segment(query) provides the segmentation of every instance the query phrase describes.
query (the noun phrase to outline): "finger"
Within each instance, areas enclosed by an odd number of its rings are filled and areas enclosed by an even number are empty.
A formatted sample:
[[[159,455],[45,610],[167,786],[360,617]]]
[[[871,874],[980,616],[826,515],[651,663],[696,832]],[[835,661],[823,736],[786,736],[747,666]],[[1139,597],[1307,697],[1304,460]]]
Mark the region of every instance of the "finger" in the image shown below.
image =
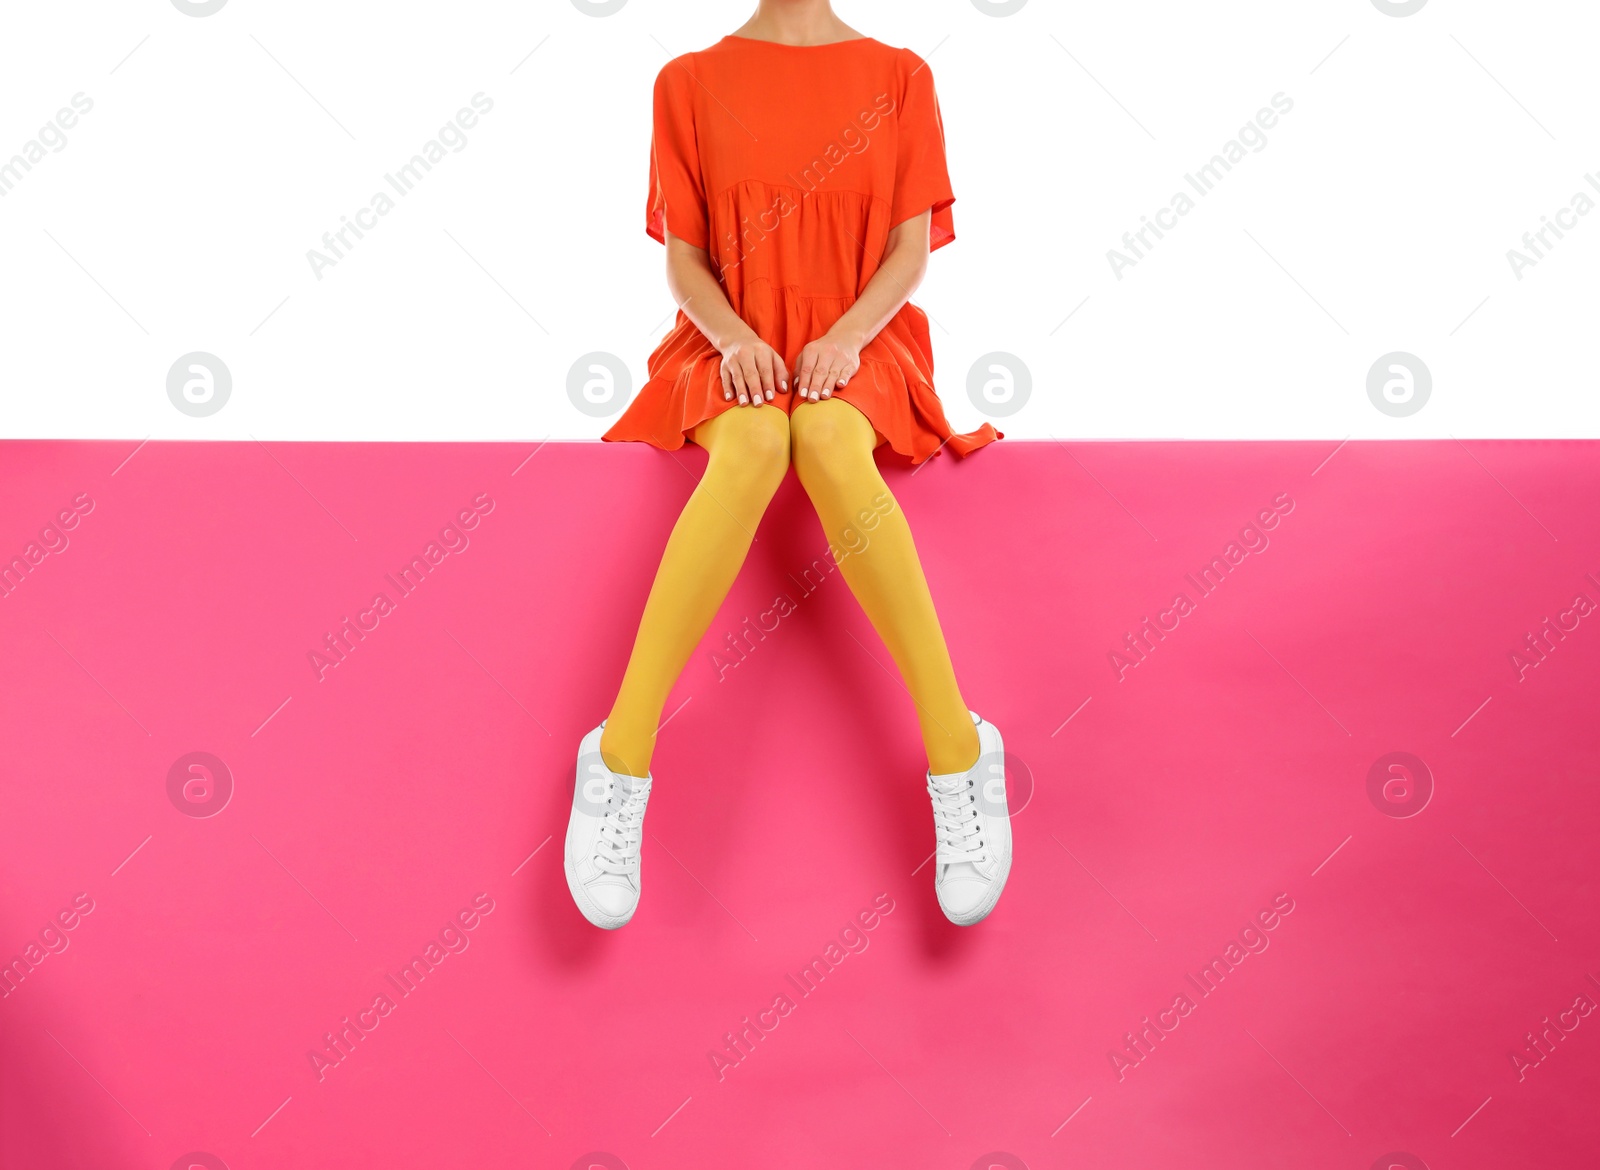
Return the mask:
[[[812,375],[815,370],[817,362],[817,355],[814,349],[807,347],[802,353],[800,365],[796,380],[802,398],[808,397],[810,393]]]
[[[789,372],[786,364],[776,351],[772,351],[771,356],[772,368],[778,384],[779,393],[788,393],[790,384],[789,377]]]
[[[730,366],[729,372],[738,403],[742,405],[748,405],[749,397],[741,369],[738,363],[734,362]]]
[[[755,357],[755,363],[765,400],[771,401],[775,395],[777,379],[773,367],[773,355],[771,350],[763,348]]]
[[[824,376],[820,381],[820,398],[825,399],[831,398],[839,377],[839,366],[835,364],[830,364]]]
[[[817,357],[815,350],[808,347],[802,351],[799,367],[796,373],[796,383],[802,398],[808,397],[810,380],[815,368]]]
[[[764,398],[764,389],[762,385],[758,364],[754,356],[746,354],[742,359],[741,365],[744,381],[749,393],[752,405],[759,406],[763,404]]]
[[[786,378],[783,362],[775,350],[768,349],[764,352],[767,360],[767,370],[770,376],[770,382],[769,399],[784,391]]]
[[[723,387],[725,401],[732,401],[734,397],[734,390],[728,363],[725,361],[721,364],[719,372]]]
[[[827,384],[828,372],[831,365],[831,360],[827,353],[823,352],[818,355],[818,359],[810,380],[810,394],[811,400],[816,401],[820,399]]]
[[[825,353],[819,357],[817,368],[813,373],[811,384],[813,401],[820,400],[831,396],[834,378],[835,360],[833,354]]]

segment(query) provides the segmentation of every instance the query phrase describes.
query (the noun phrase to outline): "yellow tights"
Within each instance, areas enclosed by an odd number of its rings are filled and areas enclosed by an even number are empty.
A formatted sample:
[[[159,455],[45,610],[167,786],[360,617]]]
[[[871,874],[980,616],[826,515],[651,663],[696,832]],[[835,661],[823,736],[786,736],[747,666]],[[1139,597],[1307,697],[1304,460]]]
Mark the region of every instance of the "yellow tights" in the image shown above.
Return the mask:
[[[872,455],[879,438],[865,416],[840,397],[796,406],[792,416],[779,407],[737,407],[697,426],[690,437],[710,453],[706,470],[674,527],[649,594],[625,675],[600,740],[601,755],[612,770],[638,776],[647,775],[667,695],[714,617],[744,561],[762,515],[792,463],[815,508],[846,581],[896,663],[916,707],[930,769],[937,774],[966,771],[979,757],[978,739],[960,691],[907,520],[878,471]]]

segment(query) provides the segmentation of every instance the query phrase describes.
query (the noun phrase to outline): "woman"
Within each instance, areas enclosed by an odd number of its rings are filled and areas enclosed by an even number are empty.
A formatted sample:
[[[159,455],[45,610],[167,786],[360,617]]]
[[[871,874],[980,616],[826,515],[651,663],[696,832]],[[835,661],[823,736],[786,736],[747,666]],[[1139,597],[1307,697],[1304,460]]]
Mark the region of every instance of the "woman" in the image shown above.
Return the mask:
[[[931,72],[915,54],[864,37],[838,19],[827,0],[760,0],[756,15],[731,37],[669,62],[656,79],[647,233],[666,246],[668,283],[681,312],[649,362],[650,379],[605,439],[643,441],[671,451],[690,439],[708,451],[708,466],[669,538],[619,691],[607,719],[582,740],[566,844],[566,877],[577,906],[593,924],[613,930],[631,920],[640,893],[640,848],[656,732],[669,691],[722,603],[747,554],[760,519],[792,463],[815,508],[844,577],[897,664],[921,720],[937,839],[935,882],[939,905],[956,924],[975,924],[993,909],[1010,870],[1011,848],[1001,734],[963,702],[909,527],[873,460],[880,443],[919,463],[947,446],[963,456],[1000,436],[988,424],[972,434],[952,434],[934,391],[927,317],[908,302],[933,250],[954,239],[942,128]]]

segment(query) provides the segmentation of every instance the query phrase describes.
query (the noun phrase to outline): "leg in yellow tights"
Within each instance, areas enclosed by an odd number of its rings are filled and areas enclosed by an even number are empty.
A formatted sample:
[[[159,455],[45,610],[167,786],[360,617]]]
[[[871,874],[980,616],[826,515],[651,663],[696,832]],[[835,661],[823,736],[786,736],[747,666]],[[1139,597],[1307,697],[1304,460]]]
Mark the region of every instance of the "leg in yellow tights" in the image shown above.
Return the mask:
[[[844,554],[839,563],[845,579],[897,665],[916,707],[931,771],[936,774],[966,772],[980,755],[978,736],[961,693],[907,520],[880,474],[872,456],[879,437],[865,415],[839,397],[797,406],[790,421],[791,456],[800,481],[813,503],[830,544]]]
[[[646,604],[621,687],[605,724],[599,746],[603,761],[612,771],[637,776],[647,776],[663,708],[672,687],[717,612],[744,561],[761,518],[786,473],[790,462],[789,416],[781,408],[762,406],[733,408],[697,426],[690,437],[709,452],[708,466],[672,531]]]

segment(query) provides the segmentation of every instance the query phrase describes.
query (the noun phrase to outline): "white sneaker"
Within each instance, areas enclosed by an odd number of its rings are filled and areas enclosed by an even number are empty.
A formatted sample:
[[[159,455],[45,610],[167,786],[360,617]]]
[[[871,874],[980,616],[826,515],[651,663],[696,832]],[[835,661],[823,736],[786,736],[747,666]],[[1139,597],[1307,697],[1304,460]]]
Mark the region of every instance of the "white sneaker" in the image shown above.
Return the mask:
[[[927,774],[928,788],[932,800],[936,830],[935,885],[940,907],[952,923],[965,926],[979,922],[994,909],[1010,872],[1012,857],[1012,840],[1006,796],[1004,747],[1000,731],[974,712],[969,712],[977,729],[980,743],[980,757],[968,772],[940,775]]]
[[[605,766],[598,747],[604,722],[582,739],[577,762],[574,797],[565,843],[564,868],[569,889],[580,911],[592,924],[605,929],[617,929],[631,920],[640,896],[640,852],[643,820],[652,780],[614,773]]]

